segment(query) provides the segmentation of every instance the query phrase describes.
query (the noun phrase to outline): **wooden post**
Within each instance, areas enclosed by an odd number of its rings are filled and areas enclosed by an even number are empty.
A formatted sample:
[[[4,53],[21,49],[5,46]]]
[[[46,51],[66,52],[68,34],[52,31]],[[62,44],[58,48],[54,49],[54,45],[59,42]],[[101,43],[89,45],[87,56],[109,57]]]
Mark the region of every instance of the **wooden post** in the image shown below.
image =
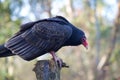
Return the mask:
[[[38,60],[33,70],[35,72],[37,80],[60,80],[60,70],[61,70],[58,66],[58,64],[57,66],[53,60],[40,60],[39,62]],[[65,65],[67,64],[63,63],[62,67],[67,67],[69,67]]]

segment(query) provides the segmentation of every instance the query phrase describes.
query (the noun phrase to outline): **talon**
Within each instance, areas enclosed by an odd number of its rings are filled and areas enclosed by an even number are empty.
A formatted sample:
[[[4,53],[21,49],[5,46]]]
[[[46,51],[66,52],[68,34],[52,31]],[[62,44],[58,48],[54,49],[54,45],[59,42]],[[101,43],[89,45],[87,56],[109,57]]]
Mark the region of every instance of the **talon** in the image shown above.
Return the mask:
[[[57,58],[57,63],[60,68],[62,68],[63,61],[61,60],[63,59]]]
[[[54,51],[51,51],[50,54],[52,55],[53,59],[57,65],[61,68],[62,68],[63,61],[61,61],[63,60],[58,57],[57,56]]]

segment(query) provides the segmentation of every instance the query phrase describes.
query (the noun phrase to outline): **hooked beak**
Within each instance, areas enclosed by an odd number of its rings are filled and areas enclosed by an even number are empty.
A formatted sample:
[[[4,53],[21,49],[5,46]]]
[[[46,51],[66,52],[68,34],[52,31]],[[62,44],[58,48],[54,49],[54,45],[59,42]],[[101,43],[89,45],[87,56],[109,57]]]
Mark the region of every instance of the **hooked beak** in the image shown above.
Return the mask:
[[[82,45],[87,49],[88,49],[88,43],[85,37],[84,39],[83,37],[82,41]]]

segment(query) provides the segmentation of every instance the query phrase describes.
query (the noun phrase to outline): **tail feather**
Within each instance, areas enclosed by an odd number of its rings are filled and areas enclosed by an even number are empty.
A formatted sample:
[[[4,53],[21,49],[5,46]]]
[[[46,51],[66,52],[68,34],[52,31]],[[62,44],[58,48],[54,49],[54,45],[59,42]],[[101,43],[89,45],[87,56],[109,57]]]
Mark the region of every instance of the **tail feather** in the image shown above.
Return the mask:
[[[5,47],[4,48],[4,44],[2,45],[0,45],[0,57],[7,57],[15,55],[16,54],[12,54],[12,52]]]

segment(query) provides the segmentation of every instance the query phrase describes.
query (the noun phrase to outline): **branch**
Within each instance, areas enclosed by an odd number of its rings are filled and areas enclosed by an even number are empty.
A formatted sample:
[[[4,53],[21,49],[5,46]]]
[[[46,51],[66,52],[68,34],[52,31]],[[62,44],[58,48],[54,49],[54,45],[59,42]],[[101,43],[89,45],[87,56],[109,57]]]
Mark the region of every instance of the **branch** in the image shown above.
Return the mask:
[[[60,70],[61,70],[56,64],[53,60],[41,60],[37,62],[33,70],[36,74],[36,76],[37,80],[60,80]],[[65,62],[64,64],[63,62],[62,67],[69,67],[67,66],[66,66]]]

